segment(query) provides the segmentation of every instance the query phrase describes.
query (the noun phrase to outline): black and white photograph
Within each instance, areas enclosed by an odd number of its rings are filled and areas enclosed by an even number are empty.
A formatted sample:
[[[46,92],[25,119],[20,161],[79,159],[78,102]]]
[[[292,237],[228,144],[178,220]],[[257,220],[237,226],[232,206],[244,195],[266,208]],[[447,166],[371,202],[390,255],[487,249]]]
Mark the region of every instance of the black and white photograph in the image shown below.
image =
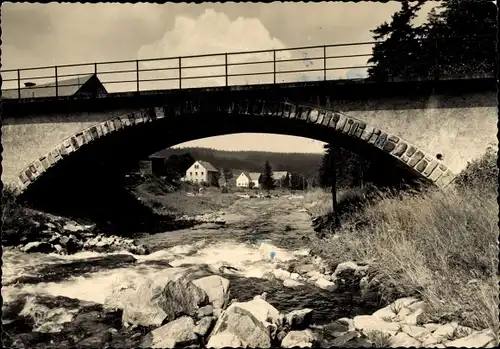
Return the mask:
[[[397,348],[493,348],[499,345],[499,271],[497,3],[490,0],[404,1],[84,3],[2,2],[1,7],[1,42],[2,326],[2,346],[9,348]]]

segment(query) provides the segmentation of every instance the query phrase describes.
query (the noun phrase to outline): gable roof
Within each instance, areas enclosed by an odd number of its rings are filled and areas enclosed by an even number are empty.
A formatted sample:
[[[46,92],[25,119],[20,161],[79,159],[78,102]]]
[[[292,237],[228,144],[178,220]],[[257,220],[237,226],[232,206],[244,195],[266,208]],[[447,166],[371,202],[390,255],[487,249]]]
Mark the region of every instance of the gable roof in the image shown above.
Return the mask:
[[[289,171],[273,171],[273,175],[274,179],[280,179],[286,177],[286,176],[288,172]]]
[[[209,172],[218,172],[218,171],[211,163],[204,161],[202,161],[198,160],[197,162],[201,165]]]
[[[86,89],[92,92],[107,93],[105,88],[95,74],[87,74],[89,75],[84,75],[73,78],[57,81],[57,96],[73,96]],[[56,96],[56,82],[50,82],[52,83],[38,84],[32,87],[21,87],[20,92],[21,98],[29,98],[52,97]],[[11,99],[18,99],[18,89],[10,89],[8,90],[2,90],[2,98]],[[93,82],[96,87],[90,87]]]
[[[248,172],[248,177],[252,180],[258,180],[261,175],[261,173],[255,172]]]

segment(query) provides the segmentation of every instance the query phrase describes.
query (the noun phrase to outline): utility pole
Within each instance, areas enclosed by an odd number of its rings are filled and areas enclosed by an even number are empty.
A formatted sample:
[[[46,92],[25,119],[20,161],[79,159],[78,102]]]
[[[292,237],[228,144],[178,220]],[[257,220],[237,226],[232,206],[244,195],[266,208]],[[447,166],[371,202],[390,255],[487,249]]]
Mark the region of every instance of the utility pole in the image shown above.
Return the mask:
[[[335,158],[336,142],[334,141],[330,143],[331,145],[329,160],[330,170],[331,174],[331,178],[332,184],[331,182],[332,205],[334,220],[333,226],[335,230],[339,227],[340,223],[338,215],[337,197],[336,178],[336,167]]]

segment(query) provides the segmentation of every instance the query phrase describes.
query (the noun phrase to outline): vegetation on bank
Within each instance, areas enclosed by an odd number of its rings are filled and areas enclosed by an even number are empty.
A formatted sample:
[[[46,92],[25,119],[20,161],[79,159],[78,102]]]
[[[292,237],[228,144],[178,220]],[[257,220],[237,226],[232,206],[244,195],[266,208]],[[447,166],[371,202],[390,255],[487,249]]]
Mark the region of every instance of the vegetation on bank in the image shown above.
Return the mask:
[[[464,171],[458,175],[453,188],[445,191],[430,189],[420,192],[392,194],[379,191],[377,199],[366,202],[362,210],[344,215],[341,228],[332,235],[314,242],[313,250],[333,265],[349,260],[358,261],[373,261],[372,265],[379,275],[393,285],[399,294],[413,295],[418,294],[430,305],[428,320],[456,321],[476,329],[491,328],[496,334],[498,327],[498,212],[497,195],[498,173],[496,153],[491,148],[483,157],[470,163]],[[305,205],[313,215],[323,215],[331,212],[331,193],[318,190],[306,194]],[[340,192],[339,196],[362,196],[363,192],[356,188],[352,193]],[[390,294],[382,295],[390,298]]]

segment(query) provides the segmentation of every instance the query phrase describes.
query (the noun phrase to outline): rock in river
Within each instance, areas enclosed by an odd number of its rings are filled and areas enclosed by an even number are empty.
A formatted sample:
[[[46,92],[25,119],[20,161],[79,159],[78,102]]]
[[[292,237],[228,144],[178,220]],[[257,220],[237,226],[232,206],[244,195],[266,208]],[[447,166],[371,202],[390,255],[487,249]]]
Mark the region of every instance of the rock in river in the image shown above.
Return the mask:
[[[247,302],[233,302],[223,313],[216,324],[209,339],[209,345],[215,341],[212,337],[225,332],[229,332],[235,335],[241,342],[245,346],[250,347],[271,348],[271,334],[276,332],[276,326],[275,324],[279,322],[280,314],[278,310],[261,298],[256,297],[252,300]]]
[[[141,344],[142,349],[150,347],[155,348],[172,348],[176,346],[181,347],[191,345],[196,343],[198,339],[194,332],[195,326],[193,319],[187,316],[183,316],[156,329],[149,333]]]

